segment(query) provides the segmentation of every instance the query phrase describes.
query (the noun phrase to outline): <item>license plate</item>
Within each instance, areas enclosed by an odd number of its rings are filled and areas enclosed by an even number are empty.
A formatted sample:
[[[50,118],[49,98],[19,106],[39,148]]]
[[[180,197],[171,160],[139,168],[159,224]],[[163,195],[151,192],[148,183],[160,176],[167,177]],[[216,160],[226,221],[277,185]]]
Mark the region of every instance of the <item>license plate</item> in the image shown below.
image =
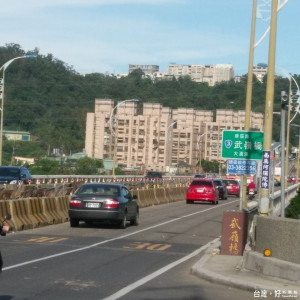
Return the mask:
[[[100,207],[100,203],[87,203],[87,207],[90,208],[99,208]]]
[[[204,189],[203,188],[199,188],[198,187],[197,192],[203,192]]]

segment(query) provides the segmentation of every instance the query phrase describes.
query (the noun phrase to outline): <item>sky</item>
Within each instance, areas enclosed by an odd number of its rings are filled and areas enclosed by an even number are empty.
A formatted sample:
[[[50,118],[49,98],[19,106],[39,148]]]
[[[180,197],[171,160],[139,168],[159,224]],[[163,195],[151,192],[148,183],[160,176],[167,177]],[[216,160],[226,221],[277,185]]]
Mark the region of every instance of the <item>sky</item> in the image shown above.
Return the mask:
[[[79,73],[84,74],[92,73],[119,74],[128,73],[129,64],[158,65],[161,72],[166,72],[170,63],[183,64],[201,64],[205,65],[222,64],[233,64],[235,75],[245,75],[248,71],[252,12],[253,0],[8,0],[0,0],[0,47],[10,43],[18,44],[26,52],[38,48],[40,55],[52,54],[55,58],[62,61]],[[297,23],[300,11],[300,0],[279,0],[279,4],[284,6],[279,10],[277,17],[276,62],[276,72],[283,73],[300,74],[300,27]],[[255,43],[257,43],[270,25],[271,8],[272,0],[257,0],[257,11]],[[254,64],[268,63],[269,34],[254,49]]]

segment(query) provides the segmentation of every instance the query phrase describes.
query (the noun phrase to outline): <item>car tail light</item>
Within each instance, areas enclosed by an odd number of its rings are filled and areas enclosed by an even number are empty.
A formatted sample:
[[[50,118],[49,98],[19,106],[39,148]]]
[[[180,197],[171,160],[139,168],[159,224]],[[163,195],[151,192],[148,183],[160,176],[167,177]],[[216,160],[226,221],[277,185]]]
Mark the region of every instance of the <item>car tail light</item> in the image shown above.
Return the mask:
[[[104,208],[118,208],[119,206],[119,202],[117,200],[113,199],[106,199],[105,202]]]
[[[70,201],[69,206],[72,207],[82,207],[82,202],[80,198],[72,198]]]
[[[197,192],[197,188],[193,187],[189,187],[188,190],[189,193],[192,193]]]
[[[206,191],[208,194],[213,194],[214,192],[214,190],[210,188],[207,188]]]

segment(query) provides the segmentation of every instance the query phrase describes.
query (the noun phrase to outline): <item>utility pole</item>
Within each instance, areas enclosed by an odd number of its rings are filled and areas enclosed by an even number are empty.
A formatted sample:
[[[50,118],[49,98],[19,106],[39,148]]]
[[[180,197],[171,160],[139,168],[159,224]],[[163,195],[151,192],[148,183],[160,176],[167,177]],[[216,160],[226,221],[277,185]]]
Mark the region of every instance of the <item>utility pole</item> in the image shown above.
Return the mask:
[[[259,205],[259,211],[260,215],[264,215],[268,216],[270,207],[270,193],[269,189],[270,185],[270,169],[271,149],[272,137],[273,115],[274,93],[274,85],[275,63],[276,36],[277,20],[277,16],[278,0],[272,0],[272,6],[271,21],[270,30],[269,53],[268,62],[267,85],[266,90],[265,113],[265,129],[262,166],[261,194],[261,197]]]
[[[245,124],[244,129],[245,131],[249,131],[251,126],[251,107],[252,99],[253,77],[253,70],[254,52],[255,30],[256,20],[256,16],[257,0],[253,0],[252,17],[251,34],[250,41],[249,62],[248,66],[247,89],[246,96],[245,119]],[[242,184],[242,206],[245,210],[247,207],[247,175],[243,175]]]

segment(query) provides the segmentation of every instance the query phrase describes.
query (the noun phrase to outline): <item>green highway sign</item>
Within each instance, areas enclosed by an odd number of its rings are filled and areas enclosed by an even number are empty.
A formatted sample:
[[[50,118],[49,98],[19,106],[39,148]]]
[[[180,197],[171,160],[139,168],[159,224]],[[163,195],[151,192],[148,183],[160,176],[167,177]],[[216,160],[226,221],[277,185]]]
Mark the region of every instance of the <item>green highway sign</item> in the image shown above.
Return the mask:
[[[222,133],[222,158],[248,159],[262,159],[263,147],[263,136],[264,136],[263,132],[253,131],[244,131],[224,130]]]

